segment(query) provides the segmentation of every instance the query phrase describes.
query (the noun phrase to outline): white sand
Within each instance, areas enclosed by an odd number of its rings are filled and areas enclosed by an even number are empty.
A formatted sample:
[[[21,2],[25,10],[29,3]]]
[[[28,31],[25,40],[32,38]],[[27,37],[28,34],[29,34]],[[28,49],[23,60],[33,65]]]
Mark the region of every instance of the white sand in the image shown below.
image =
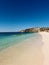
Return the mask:
[[[38,34],[40,35],[34,38],[31,38],[24,41],[18,45],[16,45],[5,50],[4,51],[2,54],[0,51],[0,65],[49,65],[49,33],[45,32],[41,32]]]
[[[44,44],[42,48],[42,49],[44,56],[44,60],[43,65],[49,65],[49,33],[47,32],[41,32],[43,33],[39,33],[42,35],[43,39],[42,39],[44,43]]]

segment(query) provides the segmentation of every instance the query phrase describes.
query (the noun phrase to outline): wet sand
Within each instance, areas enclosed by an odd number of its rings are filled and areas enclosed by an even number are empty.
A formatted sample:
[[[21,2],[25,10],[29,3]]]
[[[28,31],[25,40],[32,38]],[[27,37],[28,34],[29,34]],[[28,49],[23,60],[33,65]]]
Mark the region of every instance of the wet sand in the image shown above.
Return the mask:
[[[16,45],[8,48],[2,52],[0,52],[0,65],[45,65],[44,62],[45,61],[47,60],[44,60],[48,57],[45,58],[45,53],[47,53],[43,51],[48,47],[45,48],[46,44],[44,47],[44,43],[46,43],[43,41],[47,41],[44,39],[47,38],[43,36],[47,36],[46,33],[47,35],[46,31],[45,34],[42,32],[40,32],[37,36],[29,38],[30,39],[27,39],[19,44]],[[48,65],[48,64],[47,63],[47,65]]]

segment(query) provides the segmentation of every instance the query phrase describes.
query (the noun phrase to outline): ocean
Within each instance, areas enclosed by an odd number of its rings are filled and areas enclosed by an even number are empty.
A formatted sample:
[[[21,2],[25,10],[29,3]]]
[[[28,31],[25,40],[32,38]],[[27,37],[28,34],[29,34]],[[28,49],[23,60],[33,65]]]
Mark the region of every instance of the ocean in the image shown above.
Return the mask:
[[[13,45],[20,43],[20,42],[25,40],[26,39],[31,38],[29,37],[34,37],[35,33],[27,33],[15,32],[1,32],[0,35],[0,51]]]

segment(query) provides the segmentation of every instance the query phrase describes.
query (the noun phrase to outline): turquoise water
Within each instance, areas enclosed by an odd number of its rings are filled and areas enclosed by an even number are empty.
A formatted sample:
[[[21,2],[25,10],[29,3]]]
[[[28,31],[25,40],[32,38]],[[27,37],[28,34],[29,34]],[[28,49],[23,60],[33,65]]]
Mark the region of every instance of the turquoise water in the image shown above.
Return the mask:
[[[25,40],[26,39],[31,38],[29,37],[33,37],[37,34],[35,33],[29,33],[19,34],[21,33],[17,34],[12,34],[11,36],[11,33],[6,33],[8,34],[4,33],[6,34],[3,33],[1,34],[0,35],[0,51],[8,47],[19,43],[20,42]]]

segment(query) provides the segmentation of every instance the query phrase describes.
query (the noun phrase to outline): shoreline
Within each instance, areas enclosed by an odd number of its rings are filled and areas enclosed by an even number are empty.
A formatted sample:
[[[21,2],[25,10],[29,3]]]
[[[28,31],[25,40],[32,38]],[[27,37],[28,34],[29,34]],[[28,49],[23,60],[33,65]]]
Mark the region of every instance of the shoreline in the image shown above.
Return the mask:
[[[47,43],[45,42],[49,40],[46,40],[48,35],[48,39],[49,38],[48,34],[49,35],[47,32],[39,32],[39,34],[38,32],[39,36],[35,36],[35,38],[32,38],[32,37],[22,42],[21,43],[21,44],[13,46],[12,47],[7,49],[8,50],[5,50],[3,54],[1,52],[0,57],[0,65],[42,65],[46,65],[45,61],[46,62],[47,57],[45,59],[45,55],[46,56],[48,56],[44,54],[46,54],[45,48],[46,50],[47,48],[45,44]],[[45,36],[46,36],[46,37],[45,38]],[[47,64],[47,65],[48,65],[49,64]],[[45,64],[44,64],[44,63],[45,63]]]

